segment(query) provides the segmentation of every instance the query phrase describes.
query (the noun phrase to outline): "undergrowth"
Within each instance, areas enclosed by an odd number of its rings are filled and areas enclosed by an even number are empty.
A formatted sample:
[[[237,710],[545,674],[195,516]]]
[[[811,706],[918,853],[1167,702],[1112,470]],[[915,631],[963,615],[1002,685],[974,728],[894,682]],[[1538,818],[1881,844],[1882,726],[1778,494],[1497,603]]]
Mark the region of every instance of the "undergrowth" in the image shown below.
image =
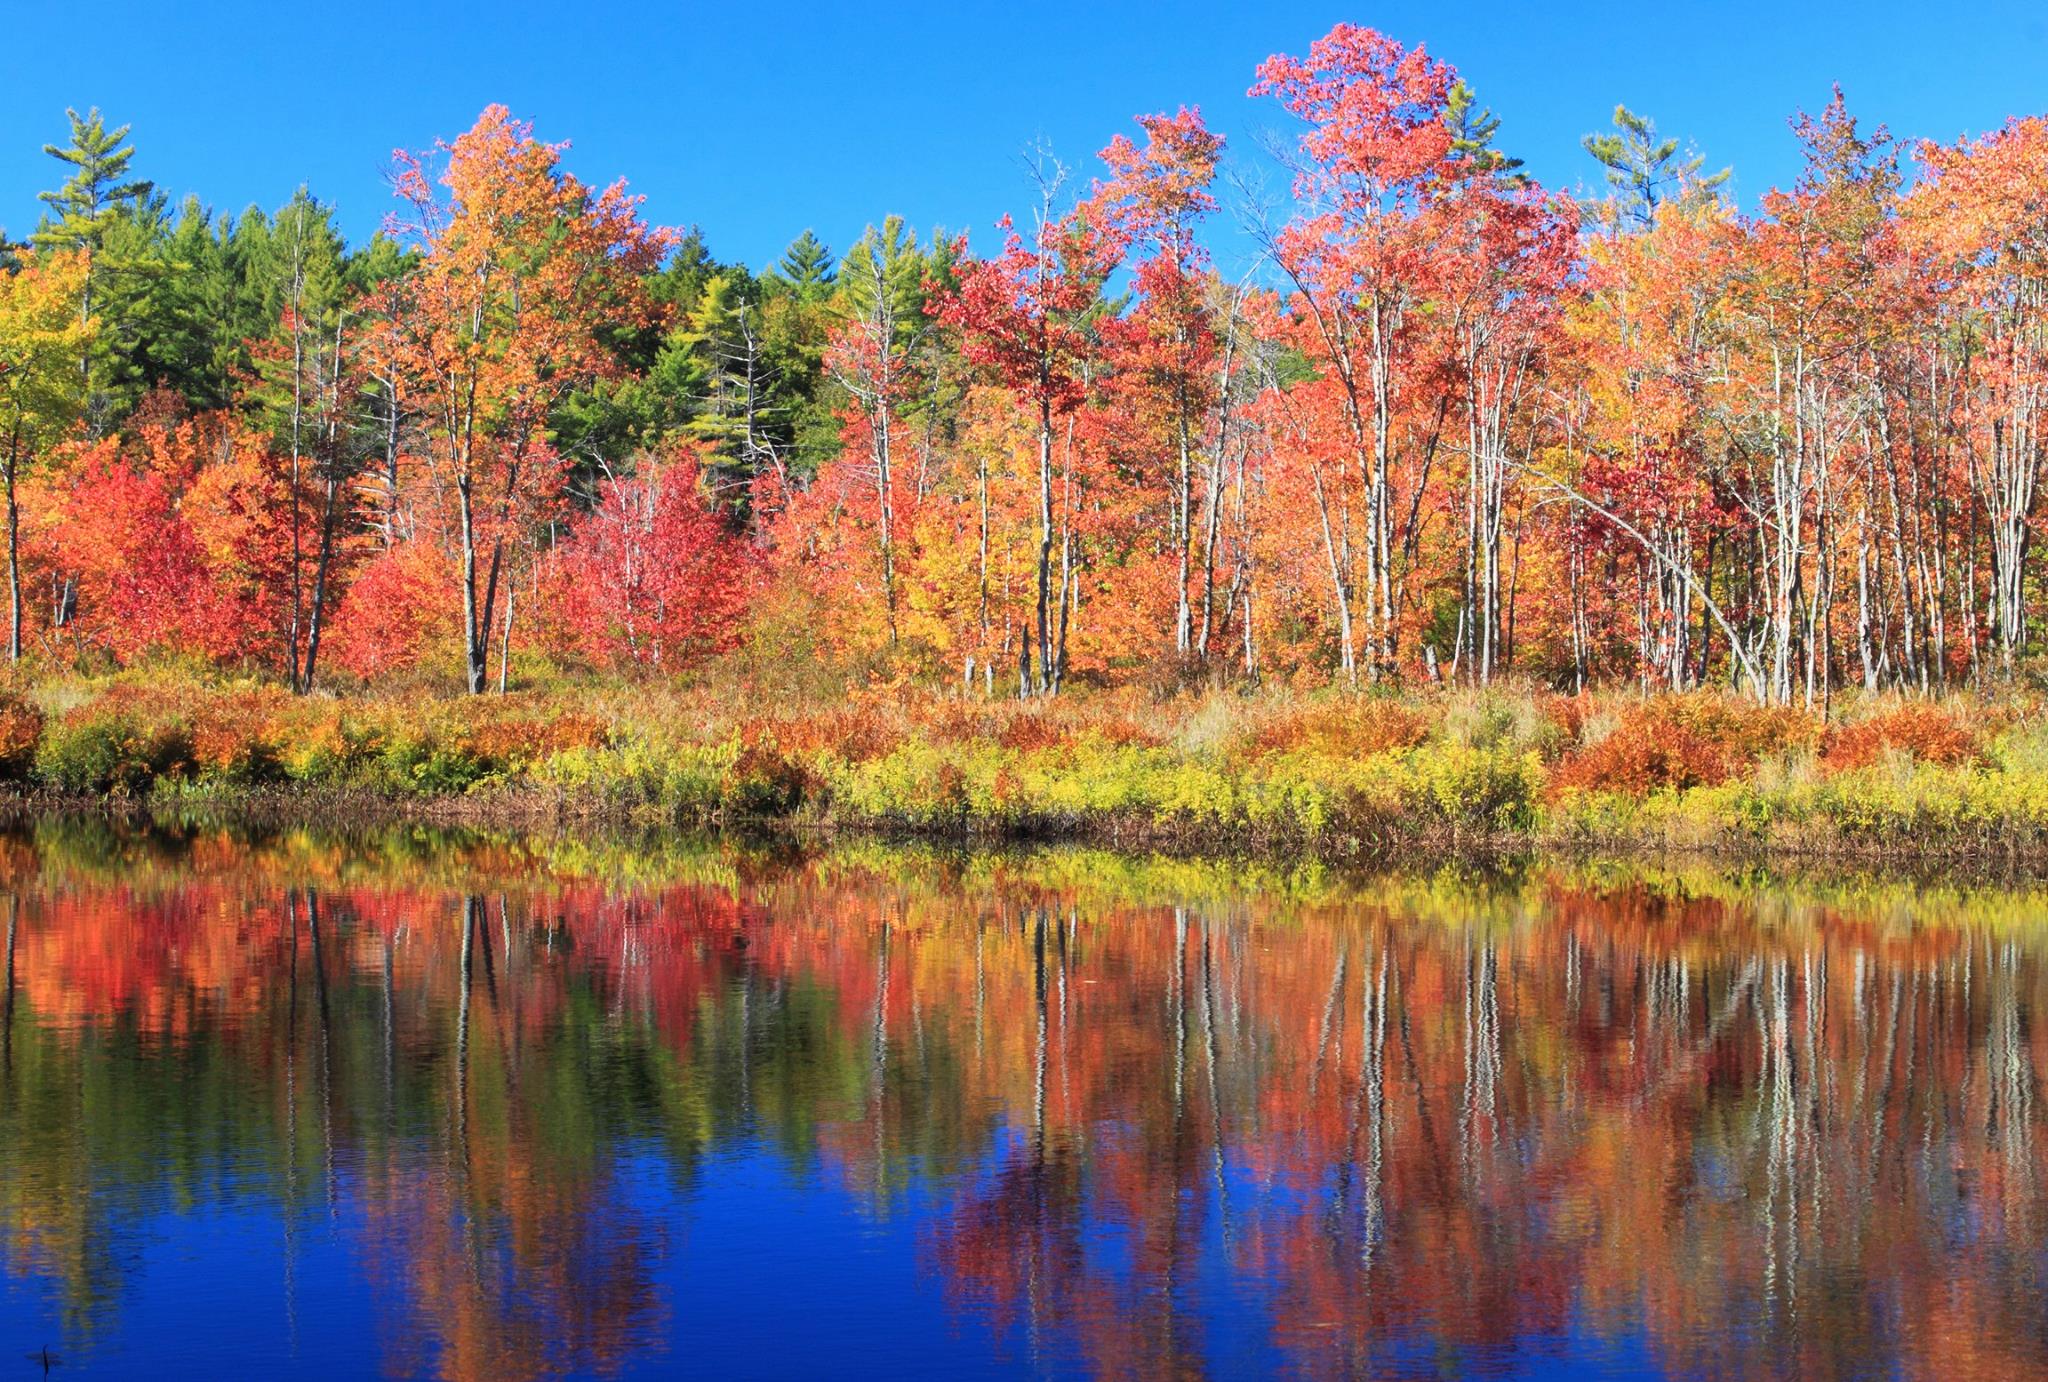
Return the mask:
[[[631,685],[479,697],[295,697],[274,686],[132,676],[24,686],[0,693],[0,775],[18,788],[114,799],[333,791],[402,803],[512,798],[633,819],[704,824],[767,821],[963,836],[1076,837],[1336,852],[1415,841],[1547,841],[1861,852],[1929,850],[2017,853],[2048,849],[2048,719],[2039,705],[1968,698],[1926,701],[1874,696],[1839,703],[1832,717],[1715,694],[1556,696],[1525,690],[1299,695],[1083,693],[1035,704],[895,688],[813,703],[762,704],[726,689]]]

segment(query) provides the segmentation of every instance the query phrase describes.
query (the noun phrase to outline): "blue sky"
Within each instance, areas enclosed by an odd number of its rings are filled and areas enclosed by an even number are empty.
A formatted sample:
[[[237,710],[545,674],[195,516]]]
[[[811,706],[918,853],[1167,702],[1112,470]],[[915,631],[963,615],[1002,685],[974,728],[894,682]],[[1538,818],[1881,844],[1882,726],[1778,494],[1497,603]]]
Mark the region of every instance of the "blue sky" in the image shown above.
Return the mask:
[[[111,0],[80,22],[70,5],[40,3],[10,14],[0,65],[0,227],[25,234],[57,169],[39,146],[63,135],[63,107],[95,105],[134,127],[138,170],[178,196],[194,191],[219,211],[280,204],[301,181],[337,208],[352,237],[366,236],[386,214],[388,151],[458,132],[494,99],[535,121],[542,137],[574,141],[569,165],[595,182],[625,175],[659,224],[701,224],[719,256],[764,264],[807,225],[841,249],[870,221],[894,210],[919,227],[967,228],[985,246],[994,218],[1027,202],[1020,153],[1041,137],[1079,169],[1136,113],[1195,103],[1251,162],[1260,131],[1287,128],[1276,107],[1245,97],[1257,61],[1273,51],[1299,52],[1339,19],[1370,24],[1454,63],[1504,121],[1499,141],[1547,184],[1579,188],[1593,173],[1577,142],[1623,101],[1696,144],[1714,167],[1733,165],[1744,205],[1797,171],[1787,117],[1824,104],[1831,81],[1843,83],[1853,110],[1904,135],[1951,139],[2048,106],[2048,3],[1805,3],[1510,5],[1242,3],[871,3],[468,5],[254,3],[134,4]]]

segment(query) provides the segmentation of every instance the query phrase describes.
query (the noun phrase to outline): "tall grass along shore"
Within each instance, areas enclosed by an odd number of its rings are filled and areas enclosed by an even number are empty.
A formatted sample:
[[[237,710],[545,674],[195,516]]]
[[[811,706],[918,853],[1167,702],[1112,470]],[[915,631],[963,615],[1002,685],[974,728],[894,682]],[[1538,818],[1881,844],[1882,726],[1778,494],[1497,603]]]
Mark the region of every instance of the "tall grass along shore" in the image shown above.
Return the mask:
[[[787,825],[967,839],[1072,839],[1152,848],[1253,850],[1344,857],[1424,844],[1473,849],[1538,846],[1661,848],[1863,856],[1910,853],[2048,859],[2048,711],[2033,698],[1917,700],[1880,696],[1838,702],[1831,717],[1713,694],[1560,696],[1525,690],[1387,695],[1100,692],[1029,704],[906,690],[873,691],[815,704],[762,707],[729,690],[617,686],[490,697],[299,697],[262,685],[123,677],[50,681],[0,692],[0,771],[22,806],[252,807],[284,812],[523,819],[565,816],[700,826]]]

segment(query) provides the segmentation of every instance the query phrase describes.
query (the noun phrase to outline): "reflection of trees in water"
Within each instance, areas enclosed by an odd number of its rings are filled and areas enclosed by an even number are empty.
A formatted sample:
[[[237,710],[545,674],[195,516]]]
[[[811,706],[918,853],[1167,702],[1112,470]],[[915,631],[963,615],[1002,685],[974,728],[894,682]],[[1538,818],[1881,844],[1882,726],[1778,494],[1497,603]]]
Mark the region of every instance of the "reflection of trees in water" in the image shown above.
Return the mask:
[[[674,1245],[625,1190],[626,1159],[650,1147],[688,1188],[718,1143],[758,1139],[886,1217],[923,1183],[942,1204],[919,1249],[952,1303],[1040,1362],[1074,1358],[1099,1371],[1204,1371],[1216,1310],[1256,1310],[1281,1355],[1318,1373],[1433,1367],[1571,1331],[1644,1336],[1659,1364],[1684,1371],[2025,1372],[2044,1328],[2036,1105],[2041,958],[2009,926],[1903,925],[1853,900],[1799,908],[1538,870],[1501,891],[1403,884],[1299,904],[1252,893],[1201,905],[1108,904],[1066,881],[965,889],[943,871],[883,872],[824,861],[624,894],[493,865],[492,892],[453,894],[405,854],[391,882],[292,844],[318,887],[237,872],[218,844],[203,870],[63,873],[49,849],[13,857],[0,1105],[0,1219],[11,1269],[56,1281],[79,1330],[116,1309],[140,1218],[162,1206],[268,1196],[290,1236],[353,1196],[392,1367],[492,1377],[616,1364],[657,1338],[666,1315],[655,1273]]]
[[[612,1024],[583,976],[559,964],[546,977],[499,973],[557,938],[513,938],[510,911],[490,938],[475,905],[377,896],[372,921],[351,900],[296,893],[265,902],[190,890],[174,905],[139,904],[127,893],[26,899],[16,969],[26,980],[7,1033],[8,1067],[0,1083],[0,1211],[11,1267],[57,1281],[74,1328],[89,1333],[117,1304],[142,1221],[166,1207],[270,1199],[280,1206],[290,1310],[300,1241],[313,1218],[333,1216],[338,1194],[355,1195],[370,1226],[361,1257],[383,1306],[395,1366],[490,1378],[604,1364],[650,1334],[661,1318],[652,1275],[664,1247],[658,1226],[637,1220],[616,1191],[616,1151],[653,1127],[634,1091],[660,1082],[651,1032]],[[203,932],[219,926],[240,937],[253,984],[216,970]]]
[[[447,1101],[426,1138],[387,1142],[386,1155],[364,1162],[362,1194],[370,1229],[362,1249],[366,1273],[395,1308],[387,1324],[388,1356],[397,1372],[509,1378],[617,1365],[661,1320],[652,1271],[664,1250],[661,1231],[628,1209],[611,1149],[634,1135],[631,1118],[613,1120],[598,1102],[611,1096],[630,1109],[620,1082],[645,1077],[630,1050],[615,1065],[587,1025],[524,1025],[521,1011],[532,948],[513,945],[509,906],[470,896],[460,903],[453,977],[452,1051],[442,1050],[438,1084]],[[449,1026],[445,1003],[427,1009]]]

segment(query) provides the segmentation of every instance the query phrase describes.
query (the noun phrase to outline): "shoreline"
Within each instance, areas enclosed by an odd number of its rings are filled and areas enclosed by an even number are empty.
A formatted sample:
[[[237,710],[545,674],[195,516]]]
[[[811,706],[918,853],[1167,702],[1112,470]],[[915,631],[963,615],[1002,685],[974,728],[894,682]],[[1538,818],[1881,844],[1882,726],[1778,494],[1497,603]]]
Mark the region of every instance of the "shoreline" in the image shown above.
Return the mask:
[[[726,687],[601,687],[478,698],[293,697],[277,688],[121,680],[53,682],[0,698],[0,821],[56,816],[229,821],[248,826],[703,831],[772,837],[833,836],[971,849],[1067,844],[1163,855],[1379,865],[1412,857],[1477,860],[1536,855],[1712,858],[1733,867],[1774,863],[2048,871],[2048,704],[2034,698],[1920,700],[1873,695],[1833,717],[1716,694],[1560,696],[1532,688],[1369,694],[1184,695],[1163,700],[1113,691],[1019,704],[905,688],[788,705]]]
[[[1498,869],[1536,862],[1678,864],[1724,869],[1758,868],[1955,879],[2048,880],[2048,839],[2029,829],[1995,842],[1973,831],[1918,839],[1911,848],[1882,839],[1857,841],[1841,829],[1804,822],[1759,834],[1734,828],[1592,832],[1578,827],[1477,830],[1424,823],[1363,833],[1328,827],[1317,834],[1243,826],[1186,826],[1129,816],[1094,815],[938,822],[801,811],[787,815],[675,812],[592,794],[510,785],[461,794],[403,795],[356,787],[274,785],[257,787],[208,786],[135,796],[40,789],[0,791],[0,828],[23,829],[48,821],[97,821],[134,828],[363,832],[409,827],[597,838],[625,836],[691,837],[802,851],[855,842],[977,856],[1079,848],[1138,858],[1330,867],[1375,872],[1429,865]]]

